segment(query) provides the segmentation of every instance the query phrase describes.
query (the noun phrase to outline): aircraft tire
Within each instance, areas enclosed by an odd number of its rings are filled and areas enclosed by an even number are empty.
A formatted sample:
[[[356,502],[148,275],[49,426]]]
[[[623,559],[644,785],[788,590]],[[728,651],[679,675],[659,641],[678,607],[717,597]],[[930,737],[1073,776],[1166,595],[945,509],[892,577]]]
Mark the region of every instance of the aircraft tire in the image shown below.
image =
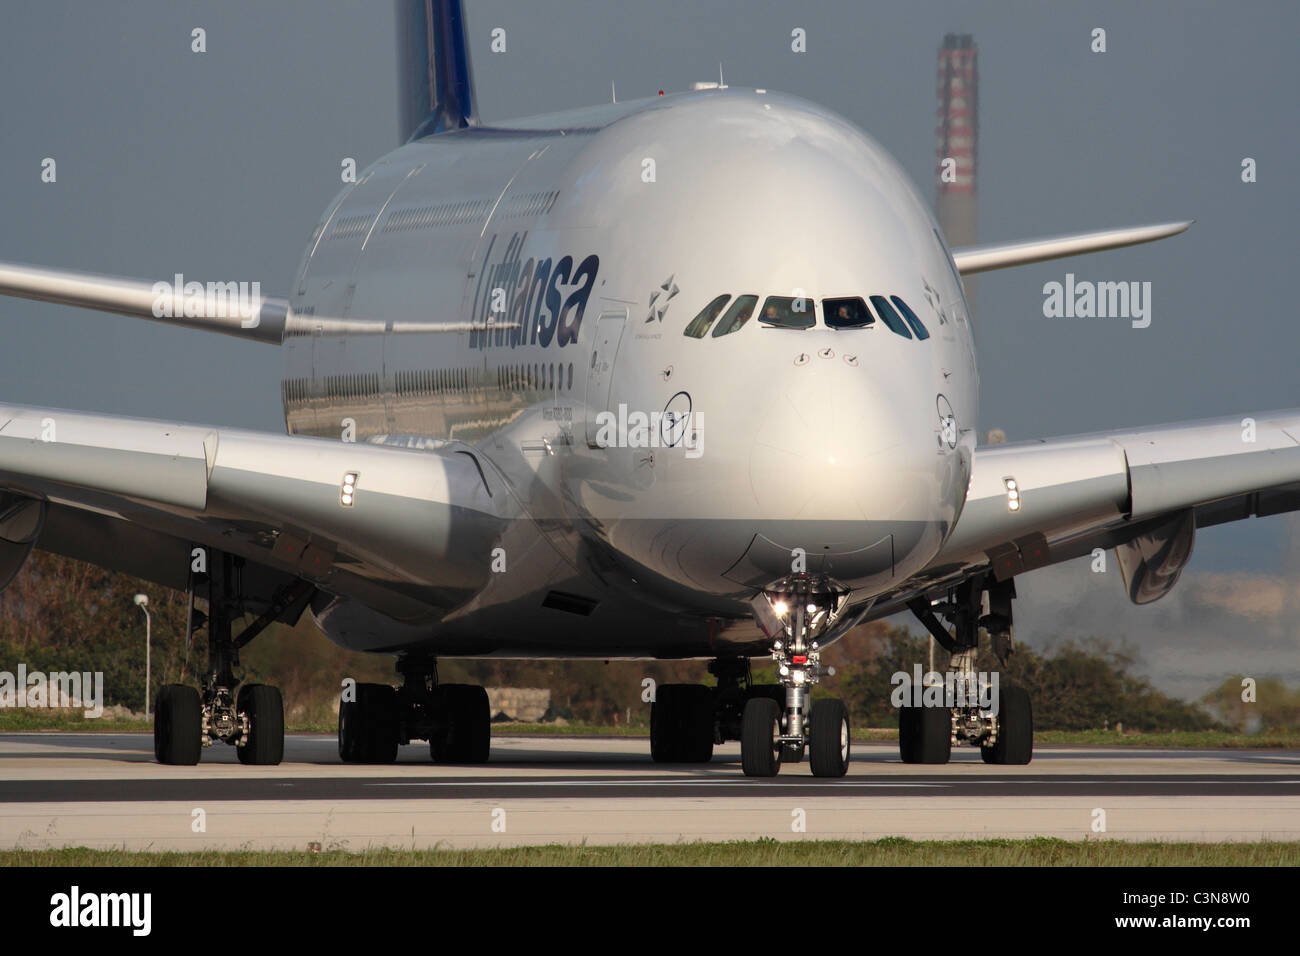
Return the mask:
[[[1000,687],[999,693],[998,734],[996,743],[990,747],[981,747],[981,755],[985,763],[1005,765],[1025,765],[1031,762],[1033,750],[1033,724],[1031,699],[1026,689],[1015,685]]]
[[[486,689],[477,685],[449,684],[438,686],[435,691],[445,710],[446,730],[430,739],[430,755],[435,763],[468,764],[487,763],[490,753],[490,710]]]
[[[239,762],[248,765],[277,765],[283,760],[284,746],[284,719],[282,695],[277,687],[261,684],[250,684],[242,687],[238,693],[236,711],[247,714],[250,726],[248,739],[237,745],[236,749]]]
[[[951,711],[944,707],[922,706],[904,706],[899,713],[899,735],[900,755],[903,762],[913,764],[947,764],[951,755]]]
[[[845,775],[849,765],[851,745],[849,719],[847,709],[840,699],[825,699],[815,703],[810,715],[811,727],[809,746],[810,765],[813,775],[819,777],[841,777]]]
[[[159,763],[168,765],[191,766],[199,764],[202,748],[202,704],[197,690],[185,685],[163,685],[158,696],[154,718],[154,733],[155,755]]]
[[[783,747],[778,740],[780,732],[780,708],[774,700],[766,697],[754,697],[747,702],[743,713],[741,742],[742,766],[745,775],[755,777],[775,777],[779,772]]]
[[[346,763],[391,763],[396,760],[398,745],[398,702],[396,688],[381,684],[355,684],[355,701],[344,701],[340,703],[338,736],[340,759]]]
[[[651,711],[651,757],[657,762],[705,763],[713,759],[715,704],[713,688],[696,684],[669,684],[657,688]]]

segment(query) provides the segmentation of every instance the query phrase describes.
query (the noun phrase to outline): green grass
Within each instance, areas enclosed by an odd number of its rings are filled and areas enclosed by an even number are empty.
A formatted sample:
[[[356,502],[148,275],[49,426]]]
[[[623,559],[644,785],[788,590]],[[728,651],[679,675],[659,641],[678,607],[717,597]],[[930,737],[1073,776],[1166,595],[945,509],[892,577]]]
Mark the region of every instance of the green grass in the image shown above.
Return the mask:
[[[23,708],[0,709],[0,732],[19,733],[50,731],[95,732],[126,733],[152,731],[152,720],[111,718],[107,716],[96,719],[86,718],[82,711]]]
[[[1073,731],[1036,730],[1034,736],[1035,745],[1099,745],[1135,747],[1209,749],[1300,749],[1300,731],[1292,730],[1246,734],[1217,731],[1179,731],[1146,733],[1136,732],[1119,733],[1099,730]]]
[[[897,837],[868,842],[803,840],[784,843],[768,838],[755,841],[605,846],[545,846],[475,850],[416,850],[376,849],[357,852],[258,851],[136,852],[79,848],[0,851],[0,866],[131,866],[154,867],[187,866],[761,866],[822,865],[877,866],[1231,866],[1294,866],[1300,863],[1300,843],[1131,843],[1109,840],[1067,841],[1056,839],[961,841],[913,841]]]

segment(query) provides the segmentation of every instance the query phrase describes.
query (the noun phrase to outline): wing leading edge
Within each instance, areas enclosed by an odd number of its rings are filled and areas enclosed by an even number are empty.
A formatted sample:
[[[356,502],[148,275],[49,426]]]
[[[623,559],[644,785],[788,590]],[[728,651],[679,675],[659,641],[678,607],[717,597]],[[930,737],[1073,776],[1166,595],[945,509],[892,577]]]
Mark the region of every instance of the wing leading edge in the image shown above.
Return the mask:
[[[281,345],[289,312],[288,300],[261,296],[259,284],[155,282],[67,270],[0,262],[0,294],[121,314],[197,330],[219,332],[250,341]]]
[[[1140,429],[982,447],[976,450],[966,505],[939,555],[904,596],[881,603],[872,616],[889,613],[911,597],[986,571],[998,580],[1088,554],[1097,548],[1115,550],[1129,596],[1136,603],[1148,603],[1168,593],[1191,554],[1195,529],[1235,520],[1300,510],[1300,408]]]
[[[1118,248],[1154,241],[1182,233],[1192,225],[1193,220],[1128,227],[960,248],[952,251],[954,263],[959,273],[964,275]]]
[[[245,557],[273,571],[312,581],[325,590],[355,596],[404,618],[416,614],[418,604],[449,607],[481,589],[489,573],[489,553],[510,520],[519,516],[517,501],[494,470],[485,467],[468,447],[453,442],[433,450],[365,444],[44,409],[0,406],[0,583],[7,565],[20,563],[32,545],[95,560],[99,565],[146,573],[138,553],[113,553],[113,544],[154,540],[171,559],[188,552],[188,543],[205,545]],[[78,536],[99,538],[101,543],[92,555]],[[171,584],[164,570],[151,577]],[[350,499],[344,486],[351,475]]]

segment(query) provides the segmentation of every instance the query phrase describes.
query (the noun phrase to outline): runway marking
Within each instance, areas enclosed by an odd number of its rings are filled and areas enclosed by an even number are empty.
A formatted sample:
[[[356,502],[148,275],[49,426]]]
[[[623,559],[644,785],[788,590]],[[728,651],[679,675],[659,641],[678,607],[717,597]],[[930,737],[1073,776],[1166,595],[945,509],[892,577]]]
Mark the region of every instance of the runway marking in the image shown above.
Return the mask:
[[[644,788],[647,784],[656,787],[686,787],[726,785],[735,786],[796,786],[808,781],[794,780],[765,782],[759,780],[704,778],[690,781],[577,781],[583,787],[609,787]],[[504,785],[498,781],[458,780],[454,781],[421,781],[366,783],[366,787],[498,787]],[[848,788],[931,788],[952,789],[952,784],[927,783],[846,782],[842,781],[834,784],[837,790]],[[574,787],[575,781],[568,780],[514,780],[503,784],[510,787]]]

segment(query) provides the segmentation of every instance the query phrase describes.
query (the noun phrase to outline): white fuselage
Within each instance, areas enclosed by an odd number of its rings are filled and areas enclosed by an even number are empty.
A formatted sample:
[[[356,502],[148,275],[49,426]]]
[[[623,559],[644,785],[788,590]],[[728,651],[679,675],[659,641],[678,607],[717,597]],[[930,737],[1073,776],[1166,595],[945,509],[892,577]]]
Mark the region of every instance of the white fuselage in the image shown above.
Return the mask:
[[[506,479],[530,519],[507,551],[508,569],[461,607],[430,606],[429,619],[398,625],[344,601],[317,611],[325,631],[347,646],[390,650],[420,642],[436,653],[625,656],[713,656],[729,646],[748,654],[762,645],[746,604],[766,584],[803,567],[851,589],[854,609],[898,588],[935,556],[963,507],[974,445],[978,389],[973,340],[961,283],[920,193],[883,148],[843,119],[797,99],[752,91],[714,90],[441,134],[406,145],[378,161],[339,195],[318,227],[294,283],[283,388],[290,433],[470,448]],[[707,304],[722,295],[806,298],[816,325],[803,329],[767,327],[758,315],[728,335],[682,333]],[[929,330],[929,339],[903,338],[878,321],[866,328],[827,328],[824,299],[878,296],[904,299]],[[607,611],[583,616],[542,605],[552,591],[595,602]]]

